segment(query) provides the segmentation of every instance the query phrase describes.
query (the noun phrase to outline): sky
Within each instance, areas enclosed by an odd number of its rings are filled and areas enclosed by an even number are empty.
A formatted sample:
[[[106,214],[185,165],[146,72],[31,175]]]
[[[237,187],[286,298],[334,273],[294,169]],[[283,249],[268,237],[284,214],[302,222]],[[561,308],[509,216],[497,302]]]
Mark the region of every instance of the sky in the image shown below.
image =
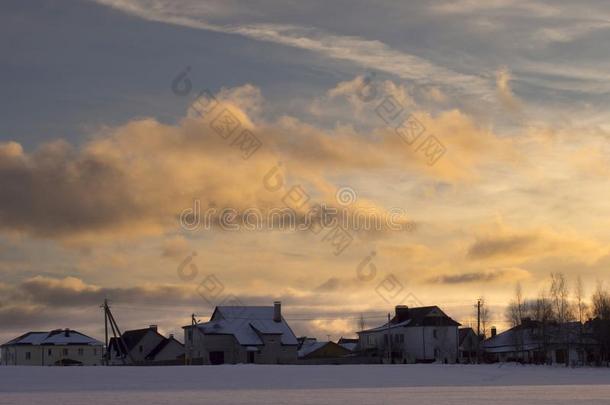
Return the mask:
[[[610,5],[604,1],[437,0],[399,2],[352,0],[317,1],[233,0],[50,0],[41,4],[12,0],[0,3],[0,272],[0,339],[4,341],[30,330],[72,328],[102,339],[103,315],[99,307],[106,297],[122,330],[158,324],[161,331],[179,336],[193,313],[204,322],[217,304],[269,305],[281,299],[283,312],[296,334],[335,339],[356,334],[363,317],[366,328],[380,325],[396,305],[437,305],[465,326],[473,325],[475,301],[483,297],[491,312],[489,323],[505,329],[504,309],[520,282],[525,296],[534,297],[547,288],[550,272],[564,272],[572,289],[579,275],[589,296],[598,281],[609,282],[610,256],[610,143]],[[331,213],[341,214],[322,224],[310,219]],[[364,218],[377,218],[379,226],[368,226]]]

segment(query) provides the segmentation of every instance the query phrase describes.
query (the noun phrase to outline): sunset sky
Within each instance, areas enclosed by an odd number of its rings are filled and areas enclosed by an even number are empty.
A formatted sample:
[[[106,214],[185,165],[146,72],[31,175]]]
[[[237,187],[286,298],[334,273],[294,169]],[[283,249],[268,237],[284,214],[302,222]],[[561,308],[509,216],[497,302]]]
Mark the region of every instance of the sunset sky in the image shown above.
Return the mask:
[[[550,271],[564,272],[572,288],[580,274],[588,297],[598,280],[610,282],[610,4],[606,1],[457,0],[388,1],[164,0],[73,0],[34,2],[11,0],[0,3],[0,322],[0,341],[29,331],[70,327],[102,339],[104,318],[99,306],[107,296],[122,330],[158,324],[161,331],[180,337],[193,312],[204,321],[218,303],[269,305],[281,299],[284,314],[297,335],[337,338],[355,335],[362,312],[367,327],[378,326],[395,305],[437,305],[465,326],[474,321],[474,302],[483,296],[491,310],[491,324],[506,328],[504,309],[519,281],[526,296],[535,296],[547,286]],[[397,213],[403,229],[348,230],[353,241],[338,253],[326,228],[319,232],[266,229],[258,231],[224,229],[215,213],[209,229],[181,226],[181,215],[199,203],[201,210],[268,211],[286,206],[286,196],[297,185],[314,202],[354,212],[371,209],[385,218]],[[260,144],[250,155],[239,148],[243,134],[253,135]],[[395,129],[413,119],[420,129],[416,140]],[[199,115],[194,100],[206,88],[214,97]],[[230,136],[217,130],[223,114],[239,126]],[[430,159],[425,145],[431,139],[441,143],[443,152]],[[297,207],[298,221],[302,221],[307,207]]]

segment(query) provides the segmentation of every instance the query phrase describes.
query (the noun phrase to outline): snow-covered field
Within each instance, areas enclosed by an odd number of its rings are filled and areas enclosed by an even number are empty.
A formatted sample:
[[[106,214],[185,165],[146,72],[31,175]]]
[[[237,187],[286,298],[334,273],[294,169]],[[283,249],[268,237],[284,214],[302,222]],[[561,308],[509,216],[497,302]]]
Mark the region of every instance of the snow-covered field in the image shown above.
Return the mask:
[[[449,404],[571,404],[575,402],[587,404],[610,403],[610,369],[546,367],[507,365],[430,365],[269,366],[256,365],[172,367],[77,367],[73,368],[13,367],[0,367],[0,404],[60,404],[64,405],[101,404],[348,404]]]

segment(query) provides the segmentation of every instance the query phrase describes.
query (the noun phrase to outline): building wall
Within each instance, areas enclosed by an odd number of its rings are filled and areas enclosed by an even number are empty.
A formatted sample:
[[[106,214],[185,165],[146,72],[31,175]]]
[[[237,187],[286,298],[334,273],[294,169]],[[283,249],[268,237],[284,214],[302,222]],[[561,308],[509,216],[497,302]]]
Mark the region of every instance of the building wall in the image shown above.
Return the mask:
[[[144,336],[129,352],[135,363],[142,363],[147,362],[145,358],[164,338],[151,329]],[[116,355],[114,348],[111,352],[110,365],[120,365],[124,364],[122,358]],[[128,365],[131,361],[128,355],[125,360]]]
[[[409,327],[393,328],[390,332],[392,340],[392,349],[394,361],[399,362],[413,363],[419,361],[435,361],[451,363],[455,363],[458,357],[458,330],[457,326],[421,326],[417,327]],[[385,335],[389,332],[380,330],[375,332],[363,333],[360,334],[360,346],[366,350],[376,349],[379,356],[383,356],[387,352]]]
[[[83,345],[46,345],[42,346],[34,345],[16,345],[14,346],[4,346],[2,349],[2,365],[21,365],[44,366],[52,366],[58,361],[65,359],[70,359],[80,362],[84,365],[102,365],[102,345],[97,346]]]
[[[223,352],[224,359],[224,363],[232,364],[249,362],[249,356],[246,347],[240,345],[232,335],[205,335],[196,328],[185,328],[185,352],[187,364],[210,364],[210,352]],[[288,364],[295,363],[297,358],[297,346],[282,346],[280,335],[263,335],[261,338],[264,344],[256,347],[259,349],[253,356],[254,363],[263,364]],[[189,330],[192,330],[192,338],[189,338]]]
[[[291,364],[296,362],[297,358],[297,345],[290,346],[282,345],[280,335],[262,335],[261,338],[265,344],[260,349],[260,353],[256,353],[254,356],[254,362],[262,364]]]
[[[177,360],[179,357],[183,356],[185,352],[184,347],[174,340],[173,339],[154,357],[154,362],[168,362]]]

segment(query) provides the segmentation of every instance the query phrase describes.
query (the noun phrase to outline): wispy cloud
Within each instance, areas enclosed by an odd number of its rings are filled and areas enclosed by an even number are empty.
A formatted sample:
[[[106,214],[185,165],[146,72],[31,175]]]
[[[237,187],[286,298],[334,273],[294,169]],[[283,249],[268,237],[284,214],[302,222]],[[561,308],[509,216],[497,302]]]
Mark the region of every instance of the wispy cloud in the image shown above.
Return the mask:
[[[229,34],[236,34],[262,41],[270,42],[315,52],[330,58],[351,62],[366,69],[372,69],[389,73],[406,80],[412,80],[423,85],[441,85],[466,94],[492,97],[493,85],[488,78],[458,72],[432,62],[422,57],[394,49],[381,41],[368,39],[357,36],[338,35],[318,29],[289,24],[255,24],[221,25],[213,24],[205,20],[205,9],[193,4],[185,10],[176,9],[173,2],[161,1],[152,2],[145,0],[95,0],[99,3],[107,5],[144,19]]]

